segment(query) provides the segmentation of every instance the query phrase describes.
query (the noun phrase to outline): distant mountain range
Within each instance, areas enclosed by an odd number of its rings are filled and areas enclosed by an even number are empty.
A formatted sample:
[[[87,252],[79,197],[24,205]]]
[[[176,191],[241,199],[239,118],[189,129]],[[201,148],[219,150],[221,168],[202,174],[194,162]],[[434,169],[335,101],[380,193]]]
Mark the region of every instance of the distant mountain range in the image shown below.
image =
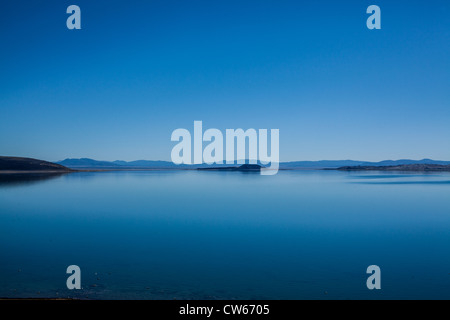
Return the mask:
[[[76,169],[128,169],[151,168],[197,168],[210,167],[206,164],[200,165],[176,165],[169,161],[154,161],[150,160],[124,161],[119,160],[113,161],[102,161],[86,158],[82,158],[78,159],[67,159],[56,162],[56,163],[69,168]],[[309,161],[280,162],[280,169],[310,169],[333,168],[361,166],[373,166],[377,167],[382,166],[392,166],[405,165],[422,164],[445,165],[450,165],[450,161],[440,161],[429,159],[416,160],[404,159],[399,160],[386,160],[378,162],[373,162],[349,160],[331,160]],[[222,165],[214,164],[215,168]],[[230,166],[230,164],[224,164],[221,166]]]
[[[137,160],[135,161],[123,161],[119,160],[113,161],[100,161],[92,159],[86,158],[71,158],[56,162],[56,163],[70,168],[77,169],[125,169],[130,168],[134,169],[141,168],[171,168],[180,167],[168,161]],[[191,167],[185,165],[183,167]]]

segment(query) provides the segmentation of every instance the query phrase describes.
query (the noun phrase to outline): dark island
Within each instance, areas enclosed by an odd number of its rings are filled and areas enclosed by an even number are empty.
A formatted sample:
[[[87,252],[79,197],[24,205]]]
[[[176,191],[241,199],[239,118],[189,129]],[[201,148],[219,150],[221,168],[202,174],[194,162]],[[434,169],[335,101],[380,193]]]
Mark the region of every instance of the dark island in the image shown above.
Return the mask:
[[[253,164],[244,164],[238,167],[221,167],[201,168],[197,168],[197,170],[204,170],[223,171],[232,171],[251,172],[260,172],[263,167],[261,165]]]
[[[346,166],[338,168],[335,170],[346,171],[398,171],[421,172],[450,172],[450,165],[428,164],[407,164],[405,165],[383,166]]]

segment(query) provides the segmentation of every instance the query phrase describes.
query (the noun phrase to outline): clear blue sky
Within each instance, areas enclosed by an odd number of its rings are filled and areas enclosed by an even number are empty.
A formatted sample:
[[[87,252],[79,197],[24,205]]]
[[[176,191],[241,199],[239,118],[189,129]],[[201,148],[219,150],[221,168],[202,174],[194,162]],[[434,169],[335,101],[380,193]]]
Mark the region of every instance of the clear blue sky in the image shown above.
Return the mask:
[[[169,159],[174,143],[170,141],[171,132],[178,127],[193,130],[193,120],[202,120],[205,128],[280,128],[280,157],[282,161],[332,159],[374,160],[427,157],[450,161],[450,1],[364,1],[249,1],[218,0],[198,1],[189,0],[177,1],[91,1],[81,0],[35,1],[9,0],[0,5],[0,155],[28,156],[53,161],[71,157],[89,157],[101,160]],[[366,8],[372,4],[380,5],[382,13],[382,30],[366,29]],[[68,30],[66,8],[72,4],[80,5],[82,15],[82,30]]]

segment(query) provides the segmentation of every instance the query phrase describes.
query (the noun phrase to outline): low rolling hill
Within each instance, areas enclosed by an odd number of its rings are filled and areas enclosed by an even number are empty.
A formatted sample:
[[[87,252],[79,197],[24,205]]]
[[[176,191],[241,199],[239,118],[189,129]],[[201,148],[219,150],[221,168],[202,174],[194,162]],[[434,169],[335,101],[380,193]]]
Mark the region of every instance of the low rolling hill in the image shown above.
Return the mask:
[[[73,170],[66,167],[62,165],[37,159],[20,157],[12,157],[0,156],[0,171],[36,171],[45,172],[43,171],[52,172],[69,172]]]

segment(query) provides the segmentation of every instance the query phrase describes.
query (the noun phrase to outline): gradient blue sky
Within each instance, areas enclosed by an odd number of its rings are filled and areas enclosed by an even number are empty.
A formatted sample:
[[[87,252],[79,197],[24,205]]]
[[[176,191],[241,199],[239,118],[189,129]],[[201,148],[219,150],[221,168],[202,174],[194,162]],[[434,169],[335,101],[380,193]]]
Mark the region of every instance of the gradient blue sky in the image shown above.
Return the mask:
[[[202,120],[205,128],[280,128],[280,157],[282,161],[332,159],[376,160],[427,157],[450,161],[450,1],[347,1],[220,1],[216,0],[202,1],[87,1],[83,0],[27,1],[3,1],[0,10],[0,155],[28,156],[53,161],[71,157],[89,157],[101,160],[170,159],[170,152],[175,143],[170,141],[171,132],[178,127],[193,130],[193,120]],[[380,5],[382,13],[382,30],[366,29],[366,8],[372,4]],[[68,30],[66,8],[72,4],[80,5],[82,15],[82,30]]]

